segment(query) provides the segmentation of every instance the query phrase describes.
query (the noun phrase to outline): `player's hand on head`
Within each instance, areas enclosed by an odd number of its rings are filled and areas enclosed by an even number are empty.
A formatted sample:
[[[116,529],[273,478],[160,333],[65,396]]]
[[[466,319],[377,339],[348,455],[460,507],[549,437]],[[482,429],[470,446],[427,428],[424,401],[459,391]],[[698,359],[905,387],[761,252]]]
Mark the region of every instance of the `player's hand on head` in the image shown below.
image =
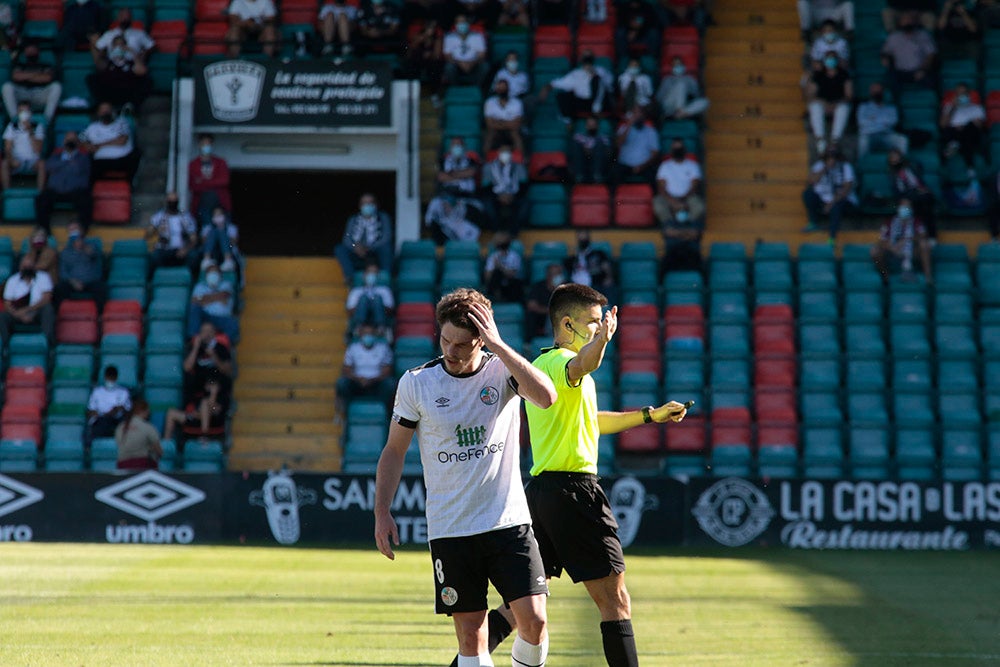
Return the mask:
[[[476,303],[470,304],[469,316],[470,320],[476,325],[485,344],[490,345],[501,341],[500,333],[496,324],[491,310],[482,304]]]
[[[391,545],[400,545],[397,525],[391,515],[382,518],[376,517],[375,532],[375,539],[378,550],[390,560],[394,560],[394,553]]]

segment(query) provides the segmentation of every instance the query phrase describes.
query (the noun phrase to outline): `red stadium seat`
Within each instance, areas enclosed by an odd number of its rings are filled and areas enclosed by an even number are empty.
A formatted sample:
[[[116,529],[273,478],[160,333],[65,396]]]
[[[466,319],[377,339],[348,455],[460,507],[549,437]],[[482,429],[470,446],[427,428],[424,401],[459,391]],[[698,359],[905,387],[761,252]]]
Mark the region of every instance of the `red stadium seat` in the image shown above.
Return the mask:
[[[657,306],[653,304],[624,304],[619,307],[618,318],[623,328],[629,324],[635,323],[656,324],[659,319],[659,310]]]
[[[682,422],[669,424],[666,430],[666,449],[668,453],[699,453],[704,451],[706,443],[705,420],[703,416],[693,415],[685,417]]]
[[[143,317],[141,304],[133,300],[111,300],[106,303],[102,312],[102,319],[106,321],[109,320],[121,320],[121,319],[141,321]]]
[[[655,374],[659,381],[662,377],[662,365],[661,356],[658,354],[647,356],[636,356],[621,359],[619,363],[619,372],[622,374],[634,372]]]
[[[397,321],[394,330],[394,335],[397,339],[401,337],[425,337],[433,340],[436,336],[436,326],[434,321]]]
[[[699,42],[681,42],[677,43],[663,43],[661,51],[660,74],[664,75],[668,74],[671,70],[674,57],[679,57],[689,72],[693,74],[700,71],[700,63],[701,59],[700,46]]]
[[[751,416],[748,408],[741,406],[731,406],[729,407],[718,407],[712,410],[711,415],[712,423],[744,423],[749,425],[751,421]]]
[[[98,342],[99,336],[99,329],[97,320],[69,319],[67,320],[57,320],[56,327],[56,341],[60,344],[79,344],[94,345]]]
[[[531,154],[528,165],[529,179],[533,182],[563,182],[568,169],[568,163],[567,156],[562,151],[544,151]]]
[[[754,394],[754,407],[757,423],[768,422],[782,422],[788,424],[794,424],[798,422],[798,412],[794,389],[773,387],[766,389],[757,389]]]
[[[40,423],[42,412],[42,406],[16,405],[5,404],[0,412],[0,424],[27,423]]]
[[[618,434],[618,452],[625,454],[649,454],[662,452],[663,430],[661,425],[649,425],[624,431]]]
[[[705,337],[705,326],[703,322],[693,321],[667,321],[664,328],[664,340],[681,339],[699,339],[704,341]]]
[[[607,227],[611,224],[610,192],[606,185],[575,185],[572,190],[570,200],[570,216],[571,224],[575,227]]]
[[[98,312],[96,302],[92,300],[65,300],[60,303],[57,313],[58,319],[73,320],[97,320]]]
[[[434,324],[435,318],[434,305],[426,302],[412,302],[408,303],[402,303],[397,307],[396,316],[397,321],[417,321],[415,322],[428,321]]]
[[[755,353],[793,354],[796,352],[794,327],[791,323],[765,324],[755,322],[753,329],[753,341]]]
[[[226,50],[224,38],[229,26],[224,22],[214,21],[208,22],[200,21],[194,25],[192,36],[194,55],[223,55]]]
[[[195,5],[195,17],[197,21],[221,22],[226,23],[226,11],[229,4],[229,0],[196,0]]]
[[[581,23],[577,31],[576,57],[578,61],[584,51],[591,51],[596,58],[604,57],[614,60],[616,56],[614,44],[614,29],[612,23]]]
[[[157,21],[152,24],[150,31],[150,37],[156,42],[156,51],[162,53],[178,53],[183,47],[188,35],[188,29],[187,22],[178,18],[177,20],[169,20]]]
[[[667,306],[664,311],[664,318],[665,322],[688,322],[693,321],[704,322],[704,310],[702,306],[698,304],[672,304]]]
[[[120,319],[113,319],[103,321],[102,335],[107,335],[111,334],[118,335],[133,335],[137,340],[141,340],[143,328],[142,320]]]
[[[638,228],[654,226],[655,221],[652,205],[653,190],[649,184],[624,184],[617,187],[614,194],[615,205],[614,214],[615,225],[619,227]]]
[[[131,220],[131,189],[128,182],[117,180],[103,180],[94,182],[93,191],[93,221],[107,224],[128,224]]]
[[[63,19],[64,5],[60,0],[44,1],[35,0],[26,4],[24,8],[24,21],[55,21],[61,28]]]
[[[751,428],[749,424],[730,422],[717,423],[713,421],[711,431],[711,441],[712,447],[736,445],[745,445],[749,447],[752,443]]]
[[[696,27],[688,25],[689,26],[670,26],[664,29],[662,35],[662,40],[663,44],[689,43],[700,43],[700,36]]]
[[[944,106],[953,103],[956,96],[956,91],[953,89],[944,92],[941,101],[941,105]],[[968,91],[970,102],[977,104],[982,104],[982,99],[978,90],[972,88]]]
[[[18,406],[37,406],[41,408],[47,405],[47,391],[45,386],[37,387],[8,387],[4,393],[4,399],[5,405]]]
[[[563,57],[571,59],[573,55],[572,46],[573,42],[572,35],[568,27],[564,25],[543,25],[535,29],[533,45],[533,58],[552,58]]]
[[[621,338],[619,342],[620,351],[623,356],[636,357],[652,357],[659,358],[661,353],[658,335],[658,329],[654,328],[648,336],[637,336],[629,338]]]
[[[7,371],[5,378],[5,384],[7,388],[46,387],[46,376],[44,368],[36,366],[26,366],[24,367],[10,367]]]
[[[638,321],[634,323],[624,324],[620,324],[615,337],[623,344],[650,339],[650,338],[657,342],[659,338],[659,327],[658,323],[645,321]]]
[[[4,423],[0,424],[0,439],[5,440],[25,440],[34,442],[37,446],[41,446],[42,442],[42,427],[40,422],[34,423]]]
[[[789,446],[794,448],[798,447],[799,436],[797,427],[794,423],[780,422],[759,422],[757,429],[757,446]]]
[[[790,323],[794,322],[794,315],[791,307],[787,304],[763,304],[758,306],[754,309],[753,318],[754,323],[779,323],[783,322]]]
[[[754,370],[754,385],[760,388],[794,388],[796,381],[796,363],[794,355],[758,357],[755,361]]]

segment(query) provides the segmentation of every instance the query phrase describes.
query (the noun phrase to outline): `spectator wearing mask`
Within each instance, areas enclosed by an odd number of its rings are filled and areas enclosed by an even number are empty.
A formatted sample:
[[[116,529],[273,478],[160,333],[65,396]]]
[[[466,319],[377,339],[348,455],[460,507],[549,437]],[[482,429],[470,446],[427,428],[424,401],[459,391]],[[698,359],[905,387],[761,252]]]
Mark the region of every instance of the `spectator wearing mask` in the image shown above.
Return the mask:
[[[856,179],[854,169],[836,149],[828,148],[821,158],[811,167],[808,186],[803,193],[803,200],[808,216],[808,223],[804,232],[819,231],[819,219],[824,215],[829,215],[829,243],[833,245],[843,217],[855,212],[858,204],[855,191]]]
[[[219,383],[223,393],[228,396],[232,385],[233,366],[230,342],[226,336],[218,331],[210,321],[202,322],[198,333],[190,341],[182,366],[184,374],[184,404],[196,404],[205,393],[205,386],[212,381]]]
[[[495,23],[499,26],[530,29],[531,23],[531,18],[529,8],[529,2],[526,0],[499,0],[500,12]]]
[[[212,213],[210,222],[201,228],[201,238],[203,253],[202,267],[204,268],[209,263],[217,263],[222,271],[234,271],[237,267],[237,260],[239,253],[237,246],[239,238],[238,227],[233,223],[222,206],[216,206]]]
[[[704,220],[691,215],[687,207],[682,204],[662,226],[662,233],[664,240],[664,256],[662,262],[661,275],[671,271],[700,271],[702,267],[702,261],[701,242],[704,230]]]
[[[872,152],[885,152],[893,148],[905,154],[909,143],[907,136],[895,131],[899,121],[898,109],[894,104],[886,102],[883,85],[877,82],[870,84],[868,100],[857,106],[856,119],[858,130],[858,151],[859,157]]]
[[[455,18],[453,29],[445,35],[443,45],[444,65],[444,79],[447,85],[472,85],[479,86],[484,80],[488,71],[487,57],[488,51],[485,37],[481,32],[473,31],[466,15],[458,14]]]
[[[521,133],[524,114],[524,108],[522,102],[509,94],[509,85],[504,81],[498,81],[494,88],[494,95],[487,99],[484,104],[484,118],[485,130],[483,134],[483,141],[486,151],[491,151],[499,147],[501,143],[512,145],[514,150],[521,154],[525,152]]]
[[[180,209],[178,196],[175,191],[167,194],[164,207],[152,215],[145,235],[147,239],[156,237],[156,241],[151,258],[151,270],[164,266],[187,266],[193,277],[197,275],[201,257],[197,251],[198,239],[197,225],[189,213]]]
[[[39,272],[45,272],[52,281],[54,286],[58,279],[59,265],[59,259],[54,240],[42,226],[35,226],[29,239],[29,245],[24,255],[31,259],[34,269]]]
[[[654,91],[651,77],[643,71],[637,58],[631,58],[626,68],[619,76],[617,82],[619,103],[623,109],[631,109],[638,105],[648,112],[650,111]]]
[[[112,46],[115,38],[120,36],[125,39],[126,47],[132,58],[136,62],[146,64],[149,51],[154,47],[155,43],[143,29],[133,24],[131,9],[122,6],[117,12],[115,20],[108,29],[92,45],[91,52],[95,65],[100,66],[100,62]]]
[[[0,85],[0,91],[6,112],[11,119],[17,118],[21,102],[27,102],[29,111],[42,109],[47,122],[51,123],[60,102],[63,87],[56,78],[53,64],[41,61],[39,45],[33,42],[28,42],[14,60],[10,74],[10,80]]]
[[[242,50],[243,44],[252,39],[258,40],[264,54],[270,57],[276,56],[279,36],[276,24],[277,11],[272,0],[231,0],[227,11],[229,26],[225,36],[228,57],[237,58]]]
[[[473,241],[478,240],[480,233],[479,221],[481,212],[478,208],[477,203],[471,199],[458,197],[452,193],[445,191],[432,199],[429,203],[425,212],[424,222],[436,244],[440,246],[451,240]]]
[[[195,336],[205,321],[211,322],[217,331],[224,333],[233,345],[239,341],[239,321],[235,314],[234,286],[224,279],[218,266],[213,263],[207,266],[202,272],[201,280],[197,282],[192,290],[187,319],[188,336]]]
[[[92,157],[92,179],[99,180],[106,177],[113,172],[124,172],[126,179],[131,183],[135,175],[141,153],[134,143],[131,128],[124,118],[115,116],[112,106],[109,102],[103,101],[97,107],[97,120],[86,127],[81,136],[84,148]]]
[[[817,71],[823,69],[825,56],[832,51],[837,57],[840,63],[850,63],[850,47],[846,39],[839,34],[836,22],[829,19],[823,21],[819,35],[813,42],[810,48],[810,59],[812,70]]]
[[[149,422],[150,410],[148,403],[143,399],[137,399],[120,424],[115,430],[114,435],[118,450],[117,468],[123,470],[156,469],[163,454],[162,445],[157,431]]]
[[[986,130],[986,115],[984,107],[971,99],[969,85],[963,82],[956,86],[953,97],[943,105],[939,124],[941,128],[941,141],[945,146],[944,154],[946,158],[957,153],[965,162],[969,177],[975,177],[975,158],[982,149],[983,141]]]
[[[978,59],[981,35],[979,23],[976,17],[967,5],[965,0],[944,0],[935,24],[937,41],[940,45],[944,58],[967,58]]]
[[[652,202],[655,215],[662,225],[667,225],[682,210],[686,211],[686,216],[695,221],[700,222],[704,215],[705,207],[700,191],[703,178],[702,170],[698,162],[689,155],[682,139],[675,137],[671,143],[670,157],[659,164],[656,175],[656,194]]]
[[[80,150],[80,141],[76,132],[70,131],[64,135],[62,148],[56,151],[45,161],[43,185],[35,199],[36,218],[39,225],[49,232],[52,213],[57,202],[71,203],[83,232],[87,232],[92,222],[93,201],[90,178],[91,172],[91,158]]]
[[[659,157],[659,135],[655,127],[646,119],[646,115],[642,108],[637,106],[625,117],[625,121],[619,127],[616,133],[617,158],[615,165],[615,179],[616,183],[631,182],[645,182],[649,183],[653,181]]]
[[[663,77],[657,89],[655,98],[664,119],[672,119],[677,120],[699,116],[709,107],[709,100],[701,95],[699,84],[695,77],[688,73],[685,64],[679,57],[675,57],[672,62],[670,73]]]
[[[392,290],[387,285],[379,284],[379,266],[373,262],[365,266],[361,285],[357,285],[351,288],[347,296],[346,307],[349,319],[349,332],[356,333],[361,326],[365,325],[373,327],[379,330],[385,330],[389,323],[395,306]]]
[[[97,0],[76,0],[66,4],[63,13],[62,25],[56,38],[56,49],[60,51],[76,51],[81,45],[89,48],[99,37],[103,20],[101,3]]]
[[[517,52],[513,50],[507,52],[502,66],[496,73],[492,83],[494,89],[498,82],[503,81],[507,82],[509,95],[523,100],[530,91],[530,79],[527,72],[523,70]]]
[[[336,383],[336,393],[339,413],[344,413],[350,402],[359,397],[376,397],[389,408],[395,392],[395,382],[393,378],[393,353],[391,347],[379,336],[374,328],[363,324],[355,341],[350,344],[345,352],[341,374]]]
[[[132,407],[131,395],[128,389],[118,384],[119,371],[115,365],[108,365],[105,369],[103,375],[103,383],[93,388],[89,396],[86,413],[87,420],[84,432],[84,445],[88,450],[94,438],[102,438],[111,437],[115,434],[115,430]]]
[[[639,56],[649,56],[658,58],[660,52],[661,38],[661,27],[659,19],[651,4],[642,0],[628,0],[619,11],[615,33],[615,43],[617,59],[631,58]]]
[[[359,211],[348,219],[342,241],[334,248],[334,253],[340,264],[347,284],[353,283],[354,272],[363,270],[366,265],[373,262],[382,270],[391,270],[394,253],[392,221],[388,213],[380,210],[375,196],[371,193],[363,193],[359,200]]]
[[[45,137],[45,127],[33,122],[29,102],[19,102],[16,114],[3,132],[4,152],[2,162],[0,162],[0,183],[5,191],[10,188],[12,175],[34,176],[37,188],[41,190],[45,182],[45,162],[40,158]]]
[[[153,85],[152,77],[146,65],[136,52],[131,50],[124,35],[119,33],[115,35],[107,49],[102,51],[94,73],[88,75],[86,81],[93,99],[110,101],[114,106],[125,108],[130,104],[132,109],[138,108],[152,91]]]
[[[587,50],[582,53],[578,66],[566,74],[553,80],[544,86],[539,93],[539,100],[545,102],[552,90],[556,90],[556,102],[565,123],[580,115],[599,114],[611,111],[612,93],[614,86],[614,77],[606,68],[596,65],[593,52]]]
[[[816,147],[817,153],[824,153],[827,145],[826,120],[828,116],[832,117],[829,140],[833,144],[840,144],[849,119],[853,97],[853,83],[847,70],[842,67],[835,52],[829,50],[824,56],[822,69],[814,72],[807,88],[807,94],[810,123]]]
[[[475,152],[467,149],[462,138],[458,137],[452,137],[447,152],[443,155],[437,177],[440,189],[460,197],[475,195],[477,188],[477,182],[479,167],[481,163],[479,155]]]
[[[103,256],[96,244],[87,239],[82,225],[72,221],[67,227],[68,241],[59,255],[60,275],[54,291],[56,301],[60,302],[65,299],[92,299],[97,303],[98,311],[102,311],[106,296],[106,285],[103,279]]]
[[[927,283],[933,284],[930,250],[930,246],[925,228],[921,220],[915,216],[910,200],[904,197],[899,202],[896,215],[882,225],[878,240],[871,248],[871,255],[873,262],[883,281],[887,283],[891,268],[889,262],[898,262],[903,272],[904,280],[912,280],[914,251],[916,246]]]
[[[923,222],[931,240],[936,239],[936,219],[935,215],[936,201],[934,195],[919,174],[918,171],[898,149],[891,149],[887,155],[887,164],[893,188],[894,197],[896,201],[906,198],[911,204],[917,217]]]
[[[588,116],[586,120],[582,131],[574,132],[569,149],[569,164],[576,183],[606,183],[610,162],[611,146],[609,137],[599,133],[599,124],[596,116]]]
[[[5,283],[3,293],[3,310],[0,314],[0,342],[5,350],[15,327],[21,324],[28,325],[38,324],[46,337],[50,347],[55,344],[55,311],[52,304],[53,285],[50,276],[45,271],[37,271],[30,255],[25,255],[20,261],[19,272],[11,275]]]
[[[588,286],[597,290],[606,296],[610,303],[618,303],[618,290],[614,278],[614,269],[611,259],[607,253],[593,247],[589,230],[583,229],[576,232],[576,239],[577,243],[576,254],[566,258],[564,262],[564,268],[570,282]]]
[[[935,74],[935,67],[938,49],[932,36],[919,25],[919,20],[915,12],[906,12],[900,17],[898,28],[889,34],[881,49],[882,63],[887,69],[887,83],[896,101],[898,99],[902,84],[916,84],[929,89],[935,89],[937,85]]]
[[[521,162],[515,160],[512,145],[506,144],[500,146],[496,159],[488,163],[484,170],[483,185],[485,193],[484,197],[487,213],[495,229],[508,231],[513,237],[517,235],[520,229],[528,221],[529,203],[525,196],[524,185],[527,181],[527,171]]]
[[[486,294],[493,302],[511,302],[518,303],[522,302],[524,294],[523,269],[523,260],[520,254],[511,248],[511,236],[508,232],[500,230],[494,234],[492,251],[488,254],[484,263],[484,270],[483,281],[486,288]]]
[[[198,135],[198,155],[188,163],[188,186],[191,198],[190,208],[197,216],[200,224],[206,224],[216,206],[222,206],[227,212],[232,210],[230,187],[230,172],[227,161],[214,152],[214,136],[207,133]]]

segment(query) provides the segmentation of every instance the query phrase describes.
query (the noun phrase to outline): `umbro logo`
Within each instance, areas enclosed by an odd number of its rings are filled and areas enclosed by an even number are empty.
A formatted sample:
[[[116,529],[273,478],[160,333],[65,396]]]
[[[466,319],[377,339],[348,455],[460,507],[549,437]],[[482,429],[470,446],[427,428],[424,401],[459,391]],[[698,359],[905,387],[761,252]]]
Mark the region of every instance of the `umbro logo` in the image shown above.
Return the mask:
[[[0,475],[0,516],[10,514],[40,501],[44,498],[43,492],[4,475]]]
[[[435,401],[438,407],[446,407],[450,404],[450,399],[445,397],[438,397]]]
[[[97,500],[148,522],[152,522],[203,501],[206,497],[203,491],[173,479],[156,471],[150,470],[99,490],[94,494]]]

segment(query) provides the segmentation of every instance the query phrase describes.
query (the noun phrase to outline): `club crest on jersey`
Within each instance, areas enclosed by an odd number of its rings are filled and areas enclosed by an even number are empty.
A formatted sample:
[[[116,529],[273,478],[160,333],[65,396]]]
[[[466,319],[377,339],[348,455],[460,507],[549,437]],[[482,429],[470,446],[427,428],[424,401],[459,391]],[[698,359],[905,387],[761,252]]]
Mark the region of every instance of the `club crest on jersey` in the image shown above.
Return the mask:
[[[481,388],[480,395],[480,400],[487,405],[494,405],[499,399],[499,392],[495,387],[489,386]]]

